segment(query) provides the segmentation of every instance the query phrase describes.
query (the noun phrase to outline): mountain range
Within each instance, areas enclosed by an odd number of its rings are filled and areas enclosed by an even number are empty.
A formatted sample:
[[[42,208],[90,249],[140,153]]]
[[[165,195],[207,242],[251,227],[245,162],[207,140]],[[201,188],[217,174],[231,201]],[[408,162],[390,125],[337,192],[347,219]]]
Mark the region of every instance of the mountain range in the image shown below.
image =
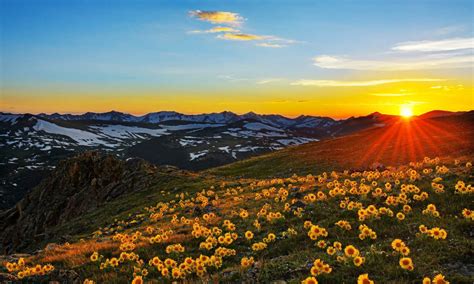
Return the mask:
[[[108,153],[123,159],[138,157],[157,165],[166,165],[191,170],[202,170],[231,163],[240,160],[275,151],[288,147],[346,135],[367,129],[385,127],[393,124],[401,119],[397,116],[375,113],[365,116],[336,120],[328,117],[314,116],[301,116],[294,118],[289,118],[279,115],[260,115],[251,112],[241,115],[230,112],[190,115],[169,111],[155,112],[140,116],[112,111],[107,113],[61,114],[22,114],[0,113],[0,160],[0,209],[10,207],[22,197],[63,159],[85,151],[95,150]],[[442,111],[435,111],[419,116],[423,119],[444,116],[452,116],[462,114]]]

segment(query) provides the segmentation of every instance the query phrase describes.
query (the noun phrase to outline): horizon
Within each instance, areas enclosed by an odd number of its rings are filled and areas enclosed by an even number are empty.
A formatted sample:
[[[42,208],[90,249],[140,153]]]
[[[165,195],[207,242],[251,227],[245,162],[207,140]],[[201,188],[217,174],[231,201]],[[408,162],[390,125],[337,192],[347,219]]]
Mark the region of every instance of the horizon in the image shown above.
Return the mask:
[[[86,2],[49,0],[40,2],[30,0],[16,1],[6,0],[1,3],[0,15],[3,40],[1,44],[0,109],[7,112],[25,113],[58,112],[66,113],[99,112],[115,109],[128,113],[143,114],[158,109],[170,109],[183,113],[205,113],[227,111],[243,113],[249,110],[262,114],[278,113],[285,116],[314,115],[341,118],[376,112],[395,115],[406,111],[418,115],[431,110],[464,111],[474,109],[473,62],[474,36],[472,23],[472,1],[436,2],[399,1],[380,5],[374,1],[329,3],[281,2],[277,5],[262,1],[251,5],[227,1],[187,1],[167,3],[150,1],[117,3],[112,6],[103,1]]]
[[[252,111],[244,112],[242,113],[225,110],[224,111],[204,113],[199,112],[197,113],[187,113],[170,110],[166,110],[154,111],[146,113],[139,114],[124,112],[123,111],[111,110],[103,112],[90,112],[92,111],[84,112],[48,112],[32,113],[26,112],[20,113],[1,111],[0,109],[0,113],[7,114],[12,114],[21,115],[25,114],[36,115],[52,115],[56,114],[61,115],[84,115],[88,113],[96,114],[117,113],[129,115],[136,117],[139,117],[154,113],[173,112],[178,114],[189,115],[204,115],[219,114],[227,112],[235,114],[240,116],[248,114],[265,115],[275,115],[280,116],[291,119],[295,119],[302,116],[329,118],[336,120],[342,120],[352,118],[363,117],[372,115],[377,114],[395,116],[403,117],[404,115],[400,113],[396,114],[390,114],[384,113],[377,111],[372,112],[361,115],[353,115],[345,117],[338,117],[318,115],[312,115],[302,114],[294,116],[287,116],[282,114],[276,113],[271,113],[267,114],[259,113]],[[428,113],[435,112],[440,112],[461,113],[474,111],[474,109],[467,110],[463,111],[451,111],[440,109],[434,109],[418,114],[412,114],[408,117],[417,117],[422,116]]]

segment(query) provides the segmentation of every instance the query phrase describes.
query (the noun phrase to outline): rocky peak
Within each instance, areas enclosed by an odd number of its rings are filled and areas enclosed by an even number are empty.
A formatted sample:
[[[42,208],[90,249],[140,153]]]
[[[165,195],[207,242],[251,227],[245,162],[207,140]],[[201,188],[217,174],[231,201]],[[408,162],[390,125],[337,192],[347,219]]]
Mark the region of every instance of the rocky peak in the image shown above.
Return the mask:
[[[140,159],[130,159],[123,161],[111,155],[104,155],[97,152],[85,152],[73,158],[62,161],[52,173],[47,177],[13,208],[0,212],[0,227],[1,251],[10,252],[22,247],[26,240],[41,240],[47,229],[62,224],[87,212],[94,210],[104,203],[112,200],[126,193],[142,190],[150,185],[151,178],[157,170],[156,166],[151,165]]]

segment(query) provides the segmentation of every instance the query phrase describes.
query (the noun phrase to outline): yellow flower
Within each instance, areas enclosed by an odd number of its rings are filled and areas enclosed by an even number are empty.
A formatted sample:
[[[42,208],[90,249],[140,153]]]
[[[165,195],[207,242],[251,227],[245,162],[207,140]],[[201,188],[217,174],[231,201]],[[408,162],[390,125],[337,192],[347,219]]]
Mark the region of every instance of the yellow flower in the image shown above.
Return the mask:
[[[424,226],[423,224],[419,226],[419,231],[422,233],[427,233],[428,229],[425,225]]]
[[[99,256],[97,252],[95,252],[90,256],[90,260],[94,262],[98,260]]]
[[[464,218],[474,220],[474,215],[472,211],[472,210],[465,208],[464,208],[462,212],[462,214]]]
[[[370,280],[368,276],[368,274],[361,274],[363,275],[359,275],[357,282],[357,284],[374,284],[374,281]]]
[[[254,261],[254,258],[253,257],[247,258],[248,257],[243,257],[241,260],[241,265],[243,268],[247,268],[253,265]]]
[[[25,276],[23,271],[19,271],[21,272],[18,272],[17,276],[19,279],[23,279]]]
[[[405,246],[406,247],[403,247],[400,251],[401,254],[405,256],[409,255],[410,251],[410,250],[409,248]]]
[[[334,255],[336,251],[337,250],[333,247],[331,246],[327,248],[326,252],[330,255]]]
[[[359,250],[354,247],[355,246],[349,245],[345,247],[344,252],[346,256],[351,257],[355,257],[359,255]]]
[[[172,277],[175,279],[180,278],[182,275],[182,273],[180,269],[178,268],[173,268],[172,271]]]
[[[136,276],[132,281],[131,283],[134,284],[141,284],[145,283],[143,281],[142,276]]]
[[[164,277],[168,277],[169,276],[169,272],[168,268],[163,268],[161,271],[162,276]]]
[[[433,279],[432,283],[435,284],[447,284],[451,283],[447,281],[442,274],[437,274],[439,275],[436,275]]]
[[[408,257],[404,257],[400,259],[399,264],[402,268],[406,270],[410,270],[410,271],[414,269],[412,259]]]
[[[391,245],[393,249],[398,251],[405,246],[405,244],[402,240],[398,239],[396,239],[392,241]]]
[[[316,278],[314,277],[308,277],[301,282],[303,284],[318,284],[318,282]]]
[[[249,240],[251,240],[254,236],[254,234],[250,231],[246,231],[245,234],[245,238]]]
[[[110,259],[110,265],[115,266],[113,267],[118,266],[119,262],[117,258],[113,257],[115,258]]]
[[[422,284],[431,284],[431,279],[429,277],[425,277],[422,282]]]
[[[401,221],[405,219],[405,215],[403,213],[399,212],[396,214],[397,219]]]
[[[358,267],[362,265],[365,262],[365,258],[363,257],[358,256],[354,258],[353,261],[354,265]]]

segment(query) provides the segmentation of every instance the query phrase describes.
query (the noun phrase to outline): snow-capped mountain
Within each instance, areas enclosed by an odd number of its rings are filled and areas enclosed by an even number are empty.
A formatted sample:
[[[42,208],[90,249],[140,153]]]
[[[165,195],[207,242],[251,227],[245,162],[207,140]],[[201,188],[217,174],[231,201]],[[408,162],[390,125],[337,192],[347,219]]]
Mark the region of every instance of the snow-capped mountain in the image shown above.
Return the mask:
[[[281,115],[262,115],[251,112],[241,115],[226,111],[218,113],[200,114],[192,115],[184,114],[172,111],[163,111],[150,113],[140,116],[136,116],[129,114],[114,111],[103,113],[93,113],[89,112],[81,115],[65,114],[60,114],[56,113],[52,114],[39,114],[38,116],[49,119],[64,120],[94,120],[109,121],[124,122],[159,123],[169,121],[180,121],[206,123],[232,123],[244,119],[252,119],[266,124],[285,129],[293,128],[314,127],[329,127],[339,123],[333,119],[328,117],[306,116],[302,116],[295,118],[288,118]]]
[[[390,124],[394,117],[375,113],[368,116],[336,121],[332,118],[313,116],[301,116],[294,118],[289,118],[279,115],[262,115],[251,112],[241,115],[230,112],[190,115],[169,111],[154,112],[141,116],[112,111],[107,113],[61,114],[18,114],[0,113],[0,191],[0,209],[10,204],[35,184],[62,159],[83,151],[94,150],[112,153],[122,158],[139,157],[154,163],[176,166],[185,169],[198,170],[221,165],[260,154],[281,149],[289,146],[302,144],[318,140],[347,134],[372,127],[380,127]]]
[[[158,164],[165,164],[177,166],[181,168],[197,170],[220,165],[255,155],[317,140],[315,137],[298,134],[262,119],[258,120],[242,117],[229,112],[215,114],[185,115],[173,112],[151,113],[141,117],[115,112],[106,113],[86,113],[82,115],[64,115],[54,114],[50,115],[12,114],[0,113],[0,195],[1,199],[0,208],[9,206],[40,180],[44,173],[54,168],[59,160],[87,150],[97,150],[112,153],[123,158],[140,157]]]

